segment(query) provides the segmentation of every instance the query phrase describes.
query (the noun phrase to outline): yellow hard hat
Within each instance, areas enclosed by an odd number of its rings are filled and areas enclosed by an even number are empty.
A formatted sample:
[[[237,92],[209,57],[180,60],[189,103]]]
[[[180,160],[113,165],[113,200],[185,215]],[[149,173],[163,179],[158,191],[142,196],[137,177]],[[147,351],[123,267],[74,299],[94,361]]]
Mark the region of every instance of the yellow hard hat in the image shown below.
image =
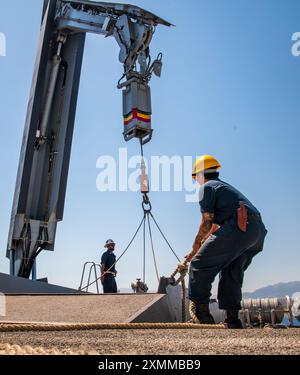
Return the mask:
[[[194,170],[192,176],[195,180],[197,174],[204,171],[209,169],[213,169],[217,170],[221,168],[221,164],[219,163],[217,159],[210,155],[204,155],[199,158],[196,161],[194,165]]]

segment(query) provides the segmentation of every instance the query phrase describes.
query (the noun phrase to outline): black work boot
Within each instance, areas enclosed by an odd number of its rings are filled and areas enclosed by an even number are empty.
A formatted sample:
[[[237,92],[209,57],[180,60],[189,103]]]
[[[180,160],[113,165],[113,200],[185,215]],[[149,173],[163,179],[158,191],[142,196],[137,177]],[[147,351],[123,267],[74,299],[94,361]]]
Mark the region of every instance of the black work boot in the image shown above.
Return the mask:
[[[226,314],[225,323],[229,329],[243,329],[243,326],[241,321],[239,318],[239,310],[226,310]]]
[[[214,320],[209,310],[209,304],[204,304],[196,303],[192,301],[190,301],[189,309],[192,322],[198,324],[215,324]]]

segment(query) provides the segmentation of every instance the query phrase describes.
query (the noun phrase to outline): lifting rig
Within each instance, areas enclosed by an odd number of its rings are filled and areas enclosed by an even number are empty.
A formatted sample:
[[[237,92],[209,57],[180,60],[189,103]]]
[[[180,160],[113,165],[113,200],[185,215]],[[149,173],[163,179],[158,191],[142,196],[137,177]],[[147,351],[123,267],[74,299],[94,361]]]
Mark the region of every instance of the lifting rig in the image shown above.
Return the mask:
[[[89,32],[114,37],[120,47],[119,61],[124,65],[124,73],[117,86],[123,93],[124,139],[128,141],[137,137],[142,145],[150,141],[152,136],[151,119],[151,96],[149,82],[153,73],[160,77],[162,66],[162,53],[152,63],[149,47],[157,25],[172,26],[168,22],[147,11],[132,5],[80,0],[44,0],[42,21],[39,44],[35,65],[22,144],[13,204],[7,250],[7,256],[10,260],[10,274],[26,278],[34,271],[36,258],[42,250],[54,250],[57,222],[63,219],[64,204],[77,100],[86,33]]]

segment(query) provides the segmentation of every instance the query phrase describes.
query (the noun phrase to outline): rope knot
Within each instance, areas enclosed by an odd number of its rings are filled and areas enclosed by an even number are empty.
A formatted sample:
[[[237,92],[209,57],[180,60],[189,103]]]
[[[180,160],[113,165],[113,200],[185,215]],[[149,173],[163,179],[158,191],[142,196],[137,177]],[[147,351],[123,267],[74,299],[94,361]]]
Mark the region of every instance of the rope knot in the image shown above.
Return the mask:
[[[186,275],[188,271],[188,265],[184,263],[180,263],[177,265],[177,269],[178,273],[180,273],[181,276],[186,276]]]

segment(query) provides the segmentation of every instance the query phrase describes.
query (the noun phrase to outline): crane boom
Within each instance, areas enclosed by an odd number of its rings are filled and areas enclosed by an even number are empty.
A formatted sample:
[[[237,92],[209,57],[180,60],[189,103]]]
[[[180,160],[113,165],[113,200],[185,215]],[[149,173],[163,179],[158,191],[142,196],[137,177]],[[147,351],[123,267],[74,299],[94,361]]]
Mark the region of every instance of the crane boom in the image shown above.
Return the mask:
[[[151,96],[149,82],[153,73],[160,77],[162,65],[162,54],[151,63],[149,47],[157,25],[171,26],[170,23],[143,9],[132,5],[80,0],[44,0],[41,30],[25,124],[11,218],[7,251],[7,255],[10,259],[10,274],[29,278],[36,258],[42,250],[54,250],[57,222],[63,219],[64,206],[73,132],[81,70],[85,41],[85,35],[89,32],[114,37],[120,48],[119,60],[124,65],[124,73],[117,85],[123,92],[124,139],[139,138],[142,144],[149,142],[152,136],[151,119]]]

